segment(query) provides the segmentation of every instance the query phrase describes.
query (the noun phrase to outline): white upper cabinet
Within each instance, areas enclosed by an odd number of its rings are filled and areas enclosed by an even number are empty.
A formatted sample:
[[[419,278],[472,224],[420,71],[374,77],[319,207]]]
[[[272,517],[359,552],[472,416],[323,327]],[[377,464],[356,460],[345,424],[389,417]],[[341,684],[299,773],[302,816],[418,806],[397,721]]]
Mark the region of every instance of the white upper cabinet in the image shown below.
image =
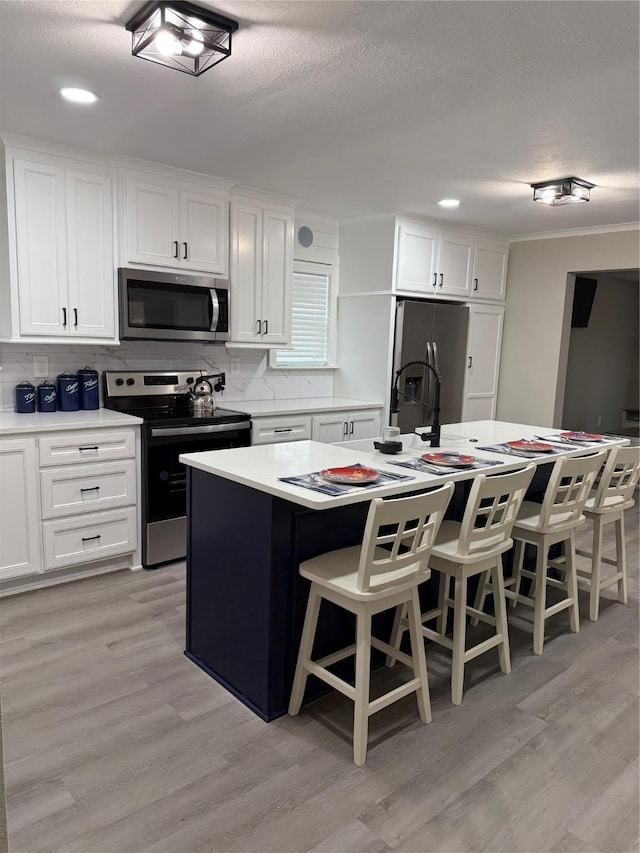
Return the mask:
[[[125,239],[126,253],[122,264],[141,264],[147,266],[161,266],[216,274],[224,276],[228,275],[228,195],[226,191],[198,187],[194,184],[161,177],[124,175],[125,212]]]
[[[293,264],[293,211],[268,207],[244,200],[231,201],[231,253],[230,266],[231,342],[255,345],[263,348],[287,344],[290,339],[291,317],[291,283]]]
[[[439,236],[437,231],[427,226],[406,222],[398,222],[396,228],[395,277],[395,286],[397,290],[413,291],[422,295],[426,292],[432,292],[434,288],[434,278],[437,274],[437,257]]]
[[[509,243],[483,239],[476,241],[475,245],[472,278],[472,293],[474,297],[504,301],[506,293],[506,286]]]
[[[444,231],[440,233],[439,244],[437,279],[435,289],[438,296],[455,296],[467,299],[471,291],[471,277],[474,246],[473,239],[466,235],[455,232],[448,232]]]
[[[112,181],[107,167],[34,152],[6,149],[9,254],[9,274],[5,289],[11,311],[3,311],[2,338],[12,340],[61,340],[73,338],[87,342],[113,340],[115,335],[115,269],[113,245],[113,212]]]

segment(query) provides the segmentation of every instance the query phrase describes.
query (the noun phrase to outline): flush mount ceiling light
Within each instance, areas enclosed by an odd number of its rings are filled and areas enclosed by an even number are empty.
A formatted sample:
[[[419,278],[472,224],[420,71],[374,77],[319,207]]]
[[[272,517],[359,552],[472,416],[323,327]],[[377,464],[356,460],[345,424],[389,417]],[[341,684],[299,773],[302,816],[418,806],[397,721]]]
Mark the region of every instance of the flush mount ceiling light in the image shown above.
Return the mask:
[[[198,76],[231,55],[231,36],[238,28],[237,22],[207,9],[201,8],[189,2],[166,2],[156,0],[146,3],[126,24],[126,29],[132,33],[132,55],[193,75]]]
[[[443,199],[438,202],[438,205],[447,208],[455,208],[460,205],[460,201],[456,199]]]
[[[566,178],[531,184],[534,191],[533,200],[548,205],[553,206],[586,202],[590,201],[590,190],[595,185],[575,177]]]

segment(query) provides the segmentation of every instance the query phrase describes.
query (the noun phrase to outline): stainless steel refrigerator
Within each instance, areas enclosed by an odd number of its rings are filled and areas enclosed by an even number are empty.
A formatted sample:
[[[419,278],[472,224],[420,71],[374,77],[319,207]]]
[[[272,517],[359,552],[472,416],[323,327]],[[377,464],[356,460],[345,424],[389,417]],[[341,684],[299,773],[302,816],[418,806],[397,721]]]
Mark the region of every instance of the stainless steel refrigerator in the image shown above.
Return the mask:
[[[441,374],[440,420],[442,424],[461,422],[466,361],[469,308],[463,304],[439,303],[406,299],[397,301],[396,308],[392,386],[398,369],[411,361],[427,361],[435,366]],[[429,369],[420,365],[415,365],[405,370],[398,380],[399,397],[398,414],[392,416],[392,422],[401,428],[402,433],[412,432],[418,427],[429,425],[433,420],[433,406],[435,390],[435,378]]]

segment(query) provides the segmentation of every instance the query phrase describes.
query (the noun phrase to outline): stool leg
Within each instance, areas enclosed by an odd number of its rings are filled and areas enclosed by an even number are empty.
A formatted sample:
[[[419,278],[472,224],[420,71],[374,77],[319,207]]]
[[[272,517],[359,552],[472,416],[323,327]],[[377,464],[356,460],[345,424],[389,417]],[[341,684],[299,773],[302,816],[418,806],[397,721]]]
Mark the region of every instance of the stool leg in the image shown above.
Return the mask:
[[[534,654],[540,654],[543,652],[546,599],[546,580],[548,547],[544,538],[537,546],[535,590],[534,607]]]
[[[601,574],[601,567],[602,545],[603,531],[602,516],[594,517],[593,527],[592,561],[590,583],[590,592],[589,615],[591,621],[597,621],[599,613]]]
[[[396,607],[391,635],[390,644],[393,648],[399,650],[403,634],[406,629],[401,625],[407,614],[407,605],[403,604]],[[389,653],[385,660],[386,666],[391,667],[395,664],[397,659]]]
[[[370,670],[371,644],[371,614],[362,611],[357,614],[356,643],[356,666],[354,712],[354,728],[353,739],[354,761],[356,765],[360,766],[364,765],[366,759],[368,732]]]
[[[430,723],[432,719],[424,641],[421,629],[421,611],[417,588],[414,588],[411,593],[411,600],[408,606],[408,615],[412,649],[414,676],[420,680],[420,687],[417,692],[417,698],[420,717],[424,723]]]
[[[579,610],[577,580],[574,531],[572,530],[570,535],[570,539],[565,542],[565,563],[567,570],[566,580],[567,584],[567,594],[574,601],[570,609],[570,627],[573,632],[579,632],[580,628],[579,621]]]
[[[621,511],[619,517],[615,522],[616,548],[616,569],[622,576],[618,583],[618,598],[620,602],[626,604],[628,600],[627,585],[627,577],[625,539],[624,520],[624,512]]]
[[[448,614],[448,606],[446,603],[449,593],[450,583],[450,576],[441,571],[440,574],[438,593],[438,609],[440,612],[436,622],[436,632],[444,636],[446,634]]]
[[[515,540],[513,567],[513,575],[514,581],[513,590],[516,594],[520,592],[521,574],[523,564],[525,543],[521,540]],[[510,607],[515,607],[517,602],[513,598],[510,601]]]
[[[499,646],[499,654],[500,666],[503,673],[511,673],[511,668],[510,649],[509,640],[505,598],[504,591],[504,580],[502,564],[502,558],[500,555],[496,561],[496,566],[491,570],[492,578],[495,617],[496,621],[496,631],[502,635],[502,642]]]
[[[294,678],[288,712],[292,716],[297,715],[300,711],[308,674],[305,665],[311,658],[321,598],[313,583],[310,588],[309,596]]]
[[[480,576],[474,604],[475,609],[482,611],[489,591],[488,588],[489,578],[491,574],[491,570],[485,571]],[[477,626],[480,620],[476,617],[472,617],[469,622],[473,626]]]
[[[458,705],[462,702],[464,675],[464,664],[466,621],[466,599],[467,585],[466,580],[455,577],[454,582],[454,617],[453,640],[452,673],[451,687],[453,704]]]

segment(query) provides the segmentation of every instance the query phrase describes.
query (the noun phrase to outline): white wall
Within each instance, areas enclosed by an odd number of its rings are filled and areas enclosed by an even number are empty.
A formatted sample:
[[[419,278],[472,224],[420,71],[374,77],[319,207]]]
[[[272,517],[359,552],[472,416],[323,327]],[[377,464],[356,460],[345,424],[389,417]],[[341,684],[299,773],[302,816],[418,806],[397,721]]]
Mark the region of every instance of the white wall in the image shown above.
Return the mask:
[[[622,409],[638,406],[638,391],[633,382],[637,383],[639,350],[638,336],[639,289],[638,284],[604,276],[597,276],[597,287],[588,327],[571,329],[562,425],[569,429],[582,429],[595,432],[616,432],[622,427]]]
[[[499,420],[547,426],[563,426],[560,421],[563,408],[570,328],[571,302],[567,295],[567,277],[569,273],[603,270],[634,269],[639,266],[639,230],[635,228],[608,233],[513,242],[510,249],[505,325],[502,350],[497,416]]]

